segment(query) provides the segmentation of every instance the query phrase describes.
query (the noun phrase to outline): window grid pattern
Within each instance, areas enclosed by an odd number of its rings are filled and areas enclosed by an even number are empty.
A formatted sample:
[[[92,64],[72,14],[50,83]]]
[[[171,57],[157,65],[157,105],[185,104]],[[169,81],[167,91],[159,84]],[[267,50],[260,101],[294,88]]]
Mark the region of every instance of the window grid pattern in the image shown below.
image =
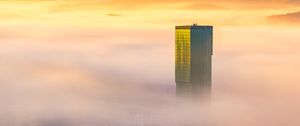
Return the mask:
[[[181,82],[190,82],[190,52],[191,54],[190,47],[190,29],[176,29],[176,45],[175,43],[176,51],[176,56],[175,60],[176,60],[175,68],[176,76],[175,74],[176,81]]]

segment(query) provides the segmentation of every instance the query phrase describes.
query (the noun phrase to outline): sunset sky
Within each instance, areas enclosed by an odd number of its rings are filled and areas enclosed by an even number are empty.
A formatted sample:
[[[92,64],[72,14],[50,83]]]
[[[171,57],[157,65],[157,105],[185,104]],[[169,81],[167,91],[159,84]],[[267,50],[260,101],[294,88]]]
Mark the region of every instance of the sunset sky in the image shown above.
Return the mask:
[[[252,25],[265,25],[281,23],[296,23],[299,19],[299,6],[300,2],[296,0],[254,0],[250,1],[238,0],[216,0],[212,2],[205,0],[145,0],[141,1],[129,0],[77,0],[63,0],[59,1],[47,0],[42,1],[36,0],[29,0],[25,1],[17,0],[4,1],[1,1],[1,11],[0,15],[1,19],[1,25],[10,26],[19,26],[36,24],[43,25],[60,27],[74,26],[88,28],[122,28],[130,29],[143,28],[164,28],[179,24],[188,24],[193,22],[197,22],[200,24],[209,24],[219,26]]]
[[[163,114],[176,110],[172,107],[175,84],[174,78],[175,48],[175,26],[196,23],[200,25],[214,25],[213,82],[213,99],[215,99],[215,124],[220,124],[226,126],[263,126],[267,125],[276,126],[288,125],[293,126],[299,126],[300,122],[292,117],[299,117],[300,64],[300,0],[213,0],[160,0],[1,0],[0,4],[0,99],[4,100],[0,103],[0,124],[8,120],[33,120],[50,117],[54,117],[58,114],[62,117],[97,117],[115,121],[115,117],[130,117],[129,111],[141,113]]]

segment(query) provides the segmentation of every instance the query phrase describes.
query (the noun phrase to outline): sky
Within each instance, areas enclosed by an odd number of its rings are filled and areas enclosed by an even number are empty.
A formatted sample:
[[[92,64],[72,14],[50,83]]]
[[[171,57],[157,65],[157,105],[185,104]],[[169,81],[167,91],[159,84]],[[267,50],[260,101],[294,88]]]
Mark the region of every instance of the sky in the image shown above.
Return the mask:
[[[105,124],[130,126],[135,125],[171,125],[175,124],[196,125],[203,124],[229,126],[263,126],[267,125],[278,126],[286,125],[291,126],[298,126],[300,123],[297,119],[300,111],[299,87],[300,55],[299,47],[300,37],[300,1],[294,0],[254,0],[250,1],[240,0],[217,0],[213,2],[208,0],[115,0],[22,0],[2,0],[0,4],[0,110],[0,125],[16,126],[44,122],[53,123],[57,125],[88,124]],[[213,84],[212,106],[203,103],[177,102],[175,96],[174,66],[175,58],[175,25],[189,25],[194,23],[214,26]]]

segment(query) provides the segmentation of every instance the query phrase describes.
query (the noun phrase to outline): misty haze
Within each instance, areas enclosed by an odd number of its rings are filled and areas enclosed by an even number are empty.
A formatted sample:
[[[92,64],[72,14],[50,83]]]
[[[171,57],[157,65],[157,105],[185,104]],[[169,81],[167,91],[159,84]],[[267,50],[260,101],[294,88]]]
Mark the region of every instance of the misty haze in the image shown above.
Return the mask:
[[[299,25],[296,21],[299,3],[295,1],[275,1],[265,4],[261,1],[248,2],[231,0],[227,1],[219,0],[215,5],[206,0],[199,2],[195,0],[179,0],[175,2],[167,0],[157,1],[132,1],[108,0],[106,1],[73,2],[33,1],[0,1],[0,30],[0,126],[164,126],[168,125],[183,126],[299,126],[300,107],[299,78],[300,70]],[[205,100],[179,100],[176,96],[175,69],[175,31],[174,26],[184,24],[192,24],[195,20],[202,24],[210,24],[214,26],[212,69],[212,92],[210,103]]]

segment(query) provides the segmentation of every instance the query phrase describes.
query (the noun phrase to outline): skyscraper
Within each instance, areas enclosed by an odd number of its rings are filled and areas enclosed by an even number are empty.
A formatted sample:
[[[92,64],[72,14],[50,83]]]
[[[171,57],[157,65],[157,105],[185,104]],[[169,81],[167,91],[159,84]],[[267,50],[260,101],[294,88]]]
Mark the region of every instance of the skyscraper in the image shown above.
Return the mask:
[[[201,96],[210,97],[211,89],[211,69],[213,50],[213,26],[199,26],[196,24],[189,26],[176,26],[176,36],[175,40],[176,50],[176,61],[175,68],[176,76],[175,74],[176,86],[176,92],[178,96],[187,97],[194,97]]]

